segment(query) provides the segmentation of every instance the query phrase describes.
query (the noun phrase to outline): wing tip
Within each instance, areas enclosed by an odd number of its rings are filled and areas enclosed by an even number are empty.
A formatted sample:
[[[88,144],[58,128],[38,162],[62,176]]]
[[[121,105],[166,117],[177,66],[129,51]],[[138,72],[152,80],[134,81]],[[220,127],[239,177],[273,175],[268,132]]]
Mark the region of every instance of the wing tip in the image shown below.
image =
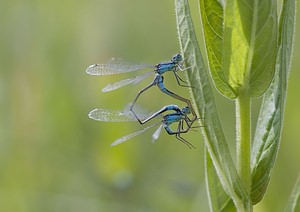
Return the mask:
[[[94,109],[88,113],[88,117],[94,120],[98,120],[93,116],[94,114],[94,113],[99,109]]]
[[[95,69],[95,68],[101,66],[98,64],[93,64],[91,65],[85,70],[87,74],[92,75],[97,75],[97,73]]]
[[[104,87],[101,91],[101,92],[105,93],[110,91],[112,90],[107,87],[109,86]]]
[[[109,145],[112,147],[113,147],[121,143],[119,140],[117,140],[115,141]]]

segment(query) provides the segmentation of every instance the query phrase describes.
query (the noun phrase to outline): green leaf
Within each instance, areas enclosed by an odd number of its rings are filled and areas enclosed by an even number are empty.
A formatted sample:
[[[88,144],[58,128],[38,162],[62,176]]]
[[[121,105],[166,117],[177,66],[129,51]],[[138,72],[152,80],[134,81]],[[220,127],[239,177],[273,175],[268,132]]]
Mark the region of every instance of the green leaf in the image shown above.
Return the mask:
[[[228,83],[228,80],[225,75],[223,71],[223,54],[222,50],[223,42],[223,7],[221,3],[217,0],[200,0],[200,11],[201,15],[205,41],[208,59],[209,59],[210,71],[215,85],[219,92],[225,96],[232,99],[237,97],[233,90]]]
[[[229,151],[227,144],[219,118],[214,99],[209,77],[206,69],[204,63],[199,47],[191,17],[187,0],[175,0],[175,6],[178,34],[181,50],[184,56],[187,67],[191,67],[186,73],[189,82],[191,86],[191,96],[196,106],[196,110],[201,117],[205,117],[205,124],[204,122],[205,127],[201,128],[204,136],[205,144],[222,185],[227,194],[231,197],[237,209],[250,211],[253,208],[249,196],[245,190],[240,179],[239,178]]]
[[[208,191],[210,202],[209,200],[210,204],[211,211],[223,211],[225,212],[236,211],[236,209],[232,200],[227,194],[224,190],[221,184],[218,176],[211,159],[209,154],[206,150],[205,155],[206,161],[206,180],[208,183]]]
[[[269,86],[274,74],[276,57],[277,39],[277,1],[271,0],[232,0],[230,1],[226,1],[225,8],[224,23],[223,60],[223,67],[225,75],[228,79],[228,82],[238,95],[242,91],[249,91],[251,97],[256,97],[262,95]]]
[[[295,185],[290,198],[287,205],[286,210],[288,212],[296,211],[300,211],[300,174],[298,178],[298,179]]]
[[[280,28],[279,32],[280,32],[278,44],[277,62],[275,76],[269,88],[264,96],[260,112],[256,129],[251,157],[252,179],[252,184],[251,199],[254,204],[258,203],[262,198],[265,192],[269,182],[273,166],[276,158],[280,143],[281,132],[283,124],[283,118],[286,98],[288,78],[290,70],[290,65],[295,27],[295,11],[296,9],[295,0],[285,0],[283,3],[283,8],[281,13]]]

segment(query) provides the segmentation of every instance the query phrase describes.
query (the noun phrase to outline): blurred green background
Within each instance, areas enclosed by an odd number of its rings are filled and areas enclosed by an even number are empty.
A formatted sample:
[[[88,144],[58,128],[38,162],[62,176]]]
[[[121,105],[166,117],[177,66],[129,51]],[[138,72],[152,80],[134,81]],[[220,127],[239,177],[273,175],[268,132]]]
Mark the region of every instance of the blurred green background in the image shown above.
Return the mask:
[[[184,136],[198,148],[192,151],[174,138],[163,132],[156,144],[151,143],[151,131],[113,148],[108,145],[119,137],[142,128],[137,123],[104,123],[93,121],[87,117],[88,112],[96,107],[121,109],[134,98],[138,90],[150,81],[151,77],[140,85],[131,86],[109,93],[102,93],[101,90],[106,84],[128,76],[94,77],[87,75],[84,70],[92,63],[104,63],[112,57],[120,57],[133,61],[153,64],[166,60],[179,51],[179,47],[176,30],[173,0],[164,1],[112,0],[63,1],[18,0],[14,1],[2,1],[0,9],[0,144],[0,211],[202,211],[208,211],[206,190],[204,182],[203,141],[200,132],[192,132]],[[261,203],[255,207],[255,211],[282,211],[298,175],[300,156],[299,128],[300,124],[299,71],[300,41],[296,38],[281,147],[267,194]],[[234,149],[234,103],[216,94],[222,120],[230,145]],[[179,103],[164,97],[155,88],[139,101],[154,110],[166,104]],[[198,20],[197,0],[190,1],[194,16]],[[186,90],[166,83],[171,90],[187,95]],[[297,30],[300,23],[298,17]],[[255,107],[254,114],[258,114]]]

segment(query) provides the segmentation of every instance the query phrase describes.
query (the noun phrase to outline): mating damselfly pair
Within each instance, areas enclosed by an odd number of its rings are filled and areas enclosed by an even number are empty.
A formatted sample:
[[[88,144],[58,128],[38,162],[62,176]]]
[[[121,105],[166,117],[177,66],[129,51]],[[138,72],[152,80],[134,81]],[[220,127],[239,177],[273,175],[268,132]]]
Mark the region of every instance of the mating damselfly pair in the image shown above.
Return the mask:
[[[86,70],[87,73],[91,75],[109,75],[126,73],[148,68],[152,68],[153,70],[144,74],[131,78],[126,79],[113,83],[109,84],[101,90],[104,92],[112,91],[130,84],[135,84],[140,82],[154,73],[154,78],[152,82],[144,88],[140,90],[130,106],[129,110],[121,111],[101,108],[95,109],[89,113],[89,117],[95,120],[107,122],[118,122],[137,121],[141,124],[144,124],[157,117],[161,117],[162,119],[160,127],[153,134],[153,140],[157,140],[163,127],[169,135],[174,135],[180,141],[188,145],[190,148],[194,146],[182,137],[181,134],[186,133],[193,128],[193,124],[197,118],[196,114],[189,99],[182,97],[167,89],[164,84],[164,78],[163,74],[167,72],[173,72],[174,75],[179,86],[189,87],[184,80],[181,79],[177,72],[185,70],[189,68],[183,68],[183,59],[180,54],[176,54],[170,61],[160,63],[156,65],[140,64],[124,64],[117,60],[113,59],[105,64],[96,64],[89,66]],[[176,105],[168,105],[163,107],[158,111],[149,115],[142,115],[135,112],[134,107],[140,95],[153,86],[157,86],[162,92],[180,101],[184,102],[187,106],[183,108],[180,108]],[[160,123],[156,123],[136,132],[122,137],[113,142],[112,145],[116,145],[128,140],[133,137],[138,135],[159,124]],[[170,125],[177,123],[177,127],[175,130],[170,128]]]

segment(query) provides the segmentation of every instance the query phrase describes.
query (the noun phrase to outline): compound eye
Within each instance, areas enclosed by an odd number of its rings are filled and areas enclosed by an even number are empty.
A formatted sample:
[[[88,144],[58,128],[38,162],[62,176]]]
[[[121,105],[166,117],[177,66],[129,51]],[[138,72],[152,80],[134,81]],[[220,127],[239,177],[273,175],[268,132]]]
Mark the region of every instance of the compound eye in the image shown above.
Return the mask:
[[[180,57],[181,59],[181,55],[179,54],[177,54],[173,56],[172,61],[177,61],[177,62],[181,60]]]
[[[176,61],[181,62],[183,59],[181,55],[182,54],[178,54],[174,57],[176,57]]]
[[[185,106],[182,110],[183,113],[185,114],[189,114],[190,112],[190,110],[188,106],[186,108]]]

